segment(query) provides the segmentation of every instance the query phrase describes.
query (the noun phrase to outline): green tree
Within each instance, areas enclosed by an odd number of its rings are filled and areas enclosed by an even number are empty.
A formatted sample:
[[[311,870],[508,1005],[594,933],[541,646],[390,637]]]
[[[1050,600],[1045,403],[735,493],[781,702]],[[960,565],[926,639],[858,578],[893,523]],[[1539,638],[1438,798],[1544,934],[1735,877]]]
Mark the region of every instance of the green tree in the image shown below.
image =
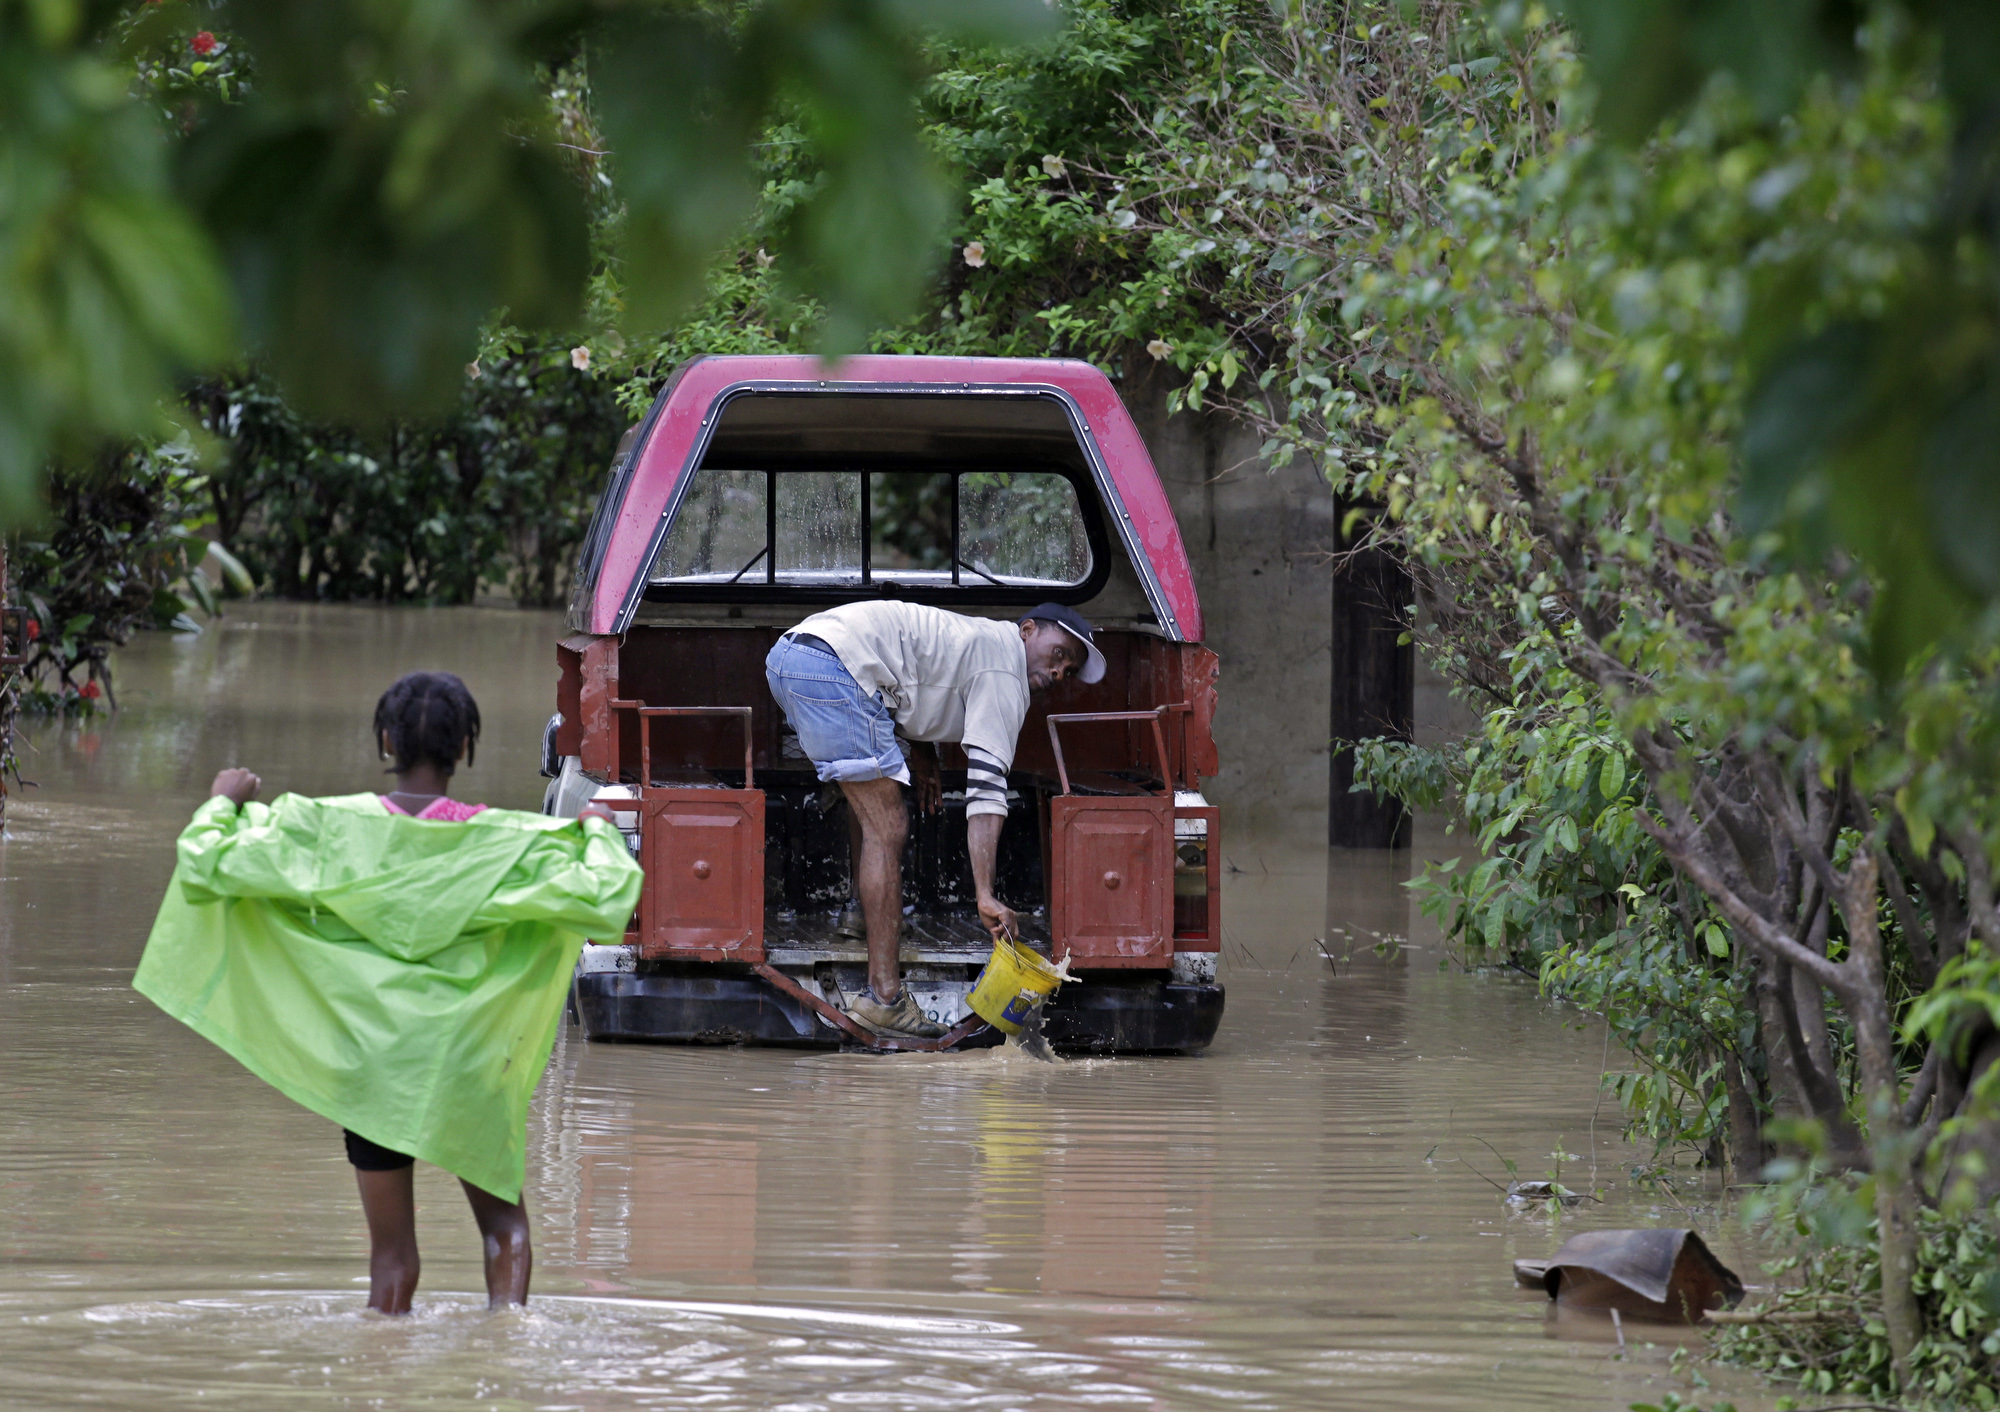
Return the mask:
[[[448,408],[493,311],[524,327],[565,327],[579,316],[591,267],[587,197],[565,168],[540,76],[586,54],[620,182],[621,274],[633,326],[656,326],[684,307],[755,201],[751,143],[781,113],[814,149],[818,172],[781,227],[788,279],[820,301],[826,347],[854,347],[865,328],[909,309],[948,206],[948,188],[919,141],[916,106],[924,36],[940,30],[990,40],[1046,32],[1054,16],[1035,0],[774,0],[741,7],[550,0],[393,0],[231,0],[222,7],[92,0],[6,0],[0,13],[0,419],[0,524],[30,515],[50,455],[84,456],[98,439],[159,435],[174,377],[255,353],[307,414],[363,422]]]
[[[946,259],[927,254],[925,268],[936,272],[911,316],[873,328],[866,343],[872,351],[1000,356],[1074,356],[1094,360],[1117,376],[1150,369],[1181,350],[1217,347],[1220,307],[1187,278],[1185,254],[1143,230],[1119,203],[1120,189],[1146,179],[1153,145],[1145,116],[1183,88],[1187,74],[1213,66],[1239,29],[1265,21],[1266,0],[1070,0],[1059,37],[1011,48],[938,42],[921,102],[925,137],[947,179],[967,195],[945,232]],[[700,303],[662,334],[636,334],[623,320],[628,297],[619,260],[607,260],[592,289],[592,367],[622,381],[623,406],[636,419],[677,364],[701,353],[800,351],[812,348],[822,309],[791,272],[782,237],[796,207],[821,181],[815,148],[797,126],[784,122],[767,131],[758,149],[759,200],[732,253],[711,269]],[[614,250],[623,230],[614,217],[600,237]],[[584,146],[600,145],[586,117]]]
[[[1928,1166],[1980,1146],[1981,1030],[1903,1027],[1918,995],[1982,993],[1967,960],[2000,945],[1991,881],[1995,849],[1993,649],[1975,635],[1911,673],[1877,652],[1884,588],[1872,561],[1809,556],[1738,521],[1739,436],[1761,416],[1769,290],[1792,290],[1801,324],[1833,328],[1890,307],[1932,255],[1931,215],[1951,174],[1952,115],[1929,55],[1885,12],[1865,28],[1852,71],[1807,82],[1780,122],[1740,86],[1720,81],[1639,149],[1607,145],[1595,132],[1571,32],[1546,23],[1490,23],[1450,2],[1406,6],[1315,4],[1238,33],[1228,54],[1148,115],[1148,178],[1101,205],[1103,224],[1145,234],[1222,317],[1223,338],[1179,351],[1186,406],[1220,400],[1268,432],[1268,454],[1314,456],[1355,511],[1362,544],[1394,547],[1416,575],[1419,644],[1481,708],[1486,729],[1462,754],[1427,757],[1375,746],[1374,780],[1414,795],[1450,791],[1490,857],[1427,883],[1431,904],[1464,943],[1531,963],[1571,994],[1606,1005],[1649,1068],[1625,1093],[1656,1135],[1734,1151],[1741,1171],[1760,1171],[1772,1140],[1869,1175],[1888,1386],[1913,1387],[1938,1346],[1917,1290],[1919,1207],[1994,1192],[1971,1164]]]

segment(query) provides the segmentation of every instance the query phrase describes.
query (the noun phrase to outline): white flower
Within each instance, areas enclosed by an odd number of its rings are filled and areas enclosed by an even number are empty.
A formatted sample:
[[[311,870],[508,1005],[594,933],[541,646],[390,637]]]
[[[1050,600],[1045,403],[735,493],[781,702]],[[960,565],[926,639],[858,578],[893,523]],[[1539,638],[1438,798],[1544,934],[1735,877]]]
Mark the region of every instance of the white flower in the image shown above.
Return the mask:
[[[755,253],[756,262],[760,268],[769,268],[775,261],[775,257],[767,253],[765,249],[759,247]]]
[[[468,379],[475,380],[481,378],[483,374],[479,361],[476,359],[467,365],[465,371]]]
[[[975,269],[983,267],[985,263],[986,254],[983,242],[973,241],[963,247],[963,258],[966,265]]]
[[[591,363],[591,354],[588,345],[580,345],[570,349],[570,360],[573,367],[578,370],[588,370]]]
[[[1066,177],[1066,164],[1064,158],[1055,154],[1045,154],[1041,159],[1041,164],[1046,174],[1051,178],[1060,179]]]
[[[1174,349],[1173,345],[1161,339],[1156,338],[1146,345],[1146,351],[1156,360],[1164,360],[1172,356]]]

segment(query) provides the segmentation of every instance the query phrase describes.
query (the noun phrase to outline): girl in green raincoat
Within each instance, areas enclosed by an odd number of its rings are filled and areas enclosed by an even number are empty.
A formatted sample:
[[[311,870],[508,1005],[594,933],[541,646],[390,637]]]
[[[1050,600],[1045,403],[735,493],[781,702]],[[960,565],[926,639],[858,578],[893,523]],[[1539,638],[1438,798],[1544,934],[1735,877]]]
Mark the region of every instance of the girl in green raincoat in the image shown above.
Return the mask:
[[[342,1125],[371,1237],[371,1309],[406,1314],[419,1276],[412,1177],[419,1156],[460,1177],[483,1238],[490,1307],[526,1302],[532,1260],[523,1202],[526,1107],[546,1066],[584,937],[621,937],[638,897],[642,876],[605,810],[590,807],[577,822],[462,803],[447,796],[456,764],[471,760],[479,732],[478,709],[460,679],[447,673],[410,673],[383,694],[374,717],[375,742],[397,778],[393,792],[318,799],[286,794],[268,806],[252,802],[261,782],[247,769],[224,769],[178,843],[178,865],[135,978],[136,988],[297,1102]]]

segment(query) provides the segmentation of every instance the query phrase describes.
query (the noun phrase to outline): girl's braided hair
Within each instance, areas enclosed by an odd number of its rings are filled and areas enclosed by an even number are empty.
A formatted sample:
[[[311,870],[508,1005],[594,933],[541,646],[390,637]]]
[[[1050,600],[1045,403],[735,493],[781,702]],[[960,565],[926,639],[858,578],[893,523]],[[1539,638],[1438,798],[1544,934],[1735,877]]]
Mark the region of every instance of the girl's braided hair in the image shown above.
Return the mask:
[[[421,761],[431,761],[448,777],[454,772],[462,745],[468,765],[472,762],[480,729],[480,714],[472,695],[458,676],[444,672],[411,672],[398,679],[379,699],[372,723],[381,758],[391,758],[379,749],[385,734],[393,754],[395,772],[405,772]]]

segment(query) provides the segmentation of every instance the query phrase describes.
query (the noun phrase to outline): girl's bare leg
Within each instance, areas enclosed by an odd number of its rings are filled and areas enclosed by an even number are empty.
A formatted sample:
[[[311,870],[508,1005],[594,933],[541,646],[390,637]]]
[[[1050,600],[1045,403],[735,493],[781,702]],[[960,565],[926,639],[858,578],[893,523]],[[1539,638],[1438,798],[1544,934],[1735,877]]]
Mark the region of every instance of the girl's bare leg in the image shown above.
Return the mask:
[[[489,1309],[527,1303],[532,1263],[529,1225],[524,1203],[508,1203],[462,1179],[461,1180],[483,1238],[486,1283],[489,1296]]]
[[[370,1234],[371,1247],[369,1308],[388,1315],[408,1314],[421,1269],[414,1222],[413,1166],[391,1171],[366,1171],[357,1169],[355,1175]]]

